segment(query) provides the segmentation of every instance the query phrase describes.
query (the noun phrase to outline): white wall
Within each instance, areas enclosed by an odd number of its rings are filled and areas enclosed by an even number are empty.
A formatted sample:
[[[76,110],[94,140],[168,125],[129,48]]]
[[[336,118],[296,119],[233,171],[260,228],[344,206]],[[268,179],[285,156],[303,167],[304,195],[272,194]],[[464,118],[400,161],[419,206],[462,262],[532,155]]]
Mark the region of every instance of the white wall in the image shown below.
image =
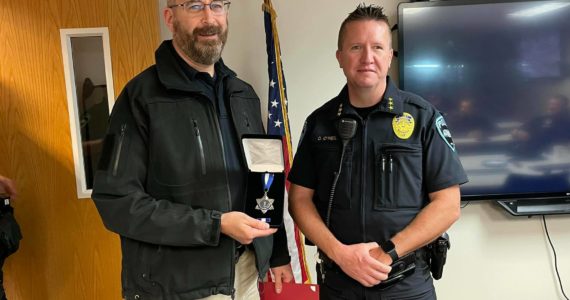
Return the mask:
[[[472,203],[462,210],[462,217],[450,230],[452,244],[443,279],[436,283],[439,299],[446,300],[517,299],[524,300],[545,299],[562,299],[553,267],[554,259],[544,233],[540,218],[512,217],[490,202]],[[288,88],[291,128],[295,146],[305,118],[316,108],[339,92],[345,81],[335,59],[336,40],[340,23],[362,0],[331,1],[327,0],[273,0],[277,12],[284,67]],[[234,0],[230,11],[230,38],[224,53],[225,62],[235,70],[239,76],[252,84],[262,99],[265,111],[268,86],[264,29],[260,0]],[[568,295],[570,290],[570,216],[549,216],[546,221],[558,255],[559,269]],[[397,1],[374,2],[384,6],[392,22],[396,22]],[[314,273],[314,249],[309,249],[309,261]],[[393,63],[393,76],[397,71],[397,59]]]

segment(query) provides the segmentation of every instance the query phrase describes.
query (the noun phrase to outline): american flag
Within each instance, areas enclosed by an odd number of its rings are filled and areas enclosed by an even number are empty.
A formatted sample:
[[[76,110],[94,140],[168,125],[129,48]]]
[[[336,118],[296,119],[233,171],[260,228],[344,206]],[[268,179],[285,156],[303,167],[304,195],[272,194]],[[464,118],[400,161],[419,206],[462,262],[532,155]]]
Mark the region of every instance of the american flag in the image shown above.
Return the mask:
[[[284,152],[285,170],[286,177],[290,170],[293,158],[292,151],[290,130],[287,110],[288,110],[286,87],[282,65],[279,40],[276,23],[276,13],[272,5],[271,0],[264,0],[263,7],[265,26],[268,61],[269,87],[268,109],[267,132],[269,134],[282,136]],[[291,265],[296,283],[311,283],[306,260],[304,246],[304,239],[300,231],[288,213],[288,208],[287,201],[285,201],[284,210],[284,221],[287,234],[289,252],[291,256]],[[287,199],[287,192],[289,188],[289,184],[287,181],[286,188],[285,199]]]

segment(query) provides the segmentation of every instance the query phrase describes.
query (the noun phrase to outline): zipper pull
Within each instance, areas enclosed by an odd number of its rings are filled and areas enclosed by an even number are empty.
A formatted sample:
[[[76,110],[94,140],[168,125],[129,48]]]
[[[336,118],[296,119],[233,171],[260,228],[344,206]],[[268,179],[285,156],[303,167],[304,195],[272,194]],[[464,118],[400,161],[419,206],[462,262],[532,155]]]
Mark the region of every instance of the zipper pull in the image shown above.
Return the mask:
[[[245,117],[245,119],[246,127],[250,127],[250,124],[248,116],[244,113]]]
[[[391,153],[389,156],[389,161],[390,173],[392,173],[393,169],[393,159]]]
[[[195,131],[195,135],[199,137],[200,135],[200,134],[198,126],[197,121],[193,119],[192,121],[194,126]]]
[[[119,163],[121,156],[122,148],[125,136],[127,125],[122,123],[119,139],[118,145],[116,149],[115,159],[114,160],[112,174],[114,176],[116,176],[118,172]]]
[[[386,171],[385,170],[386,158],[384,154],[382,154],[382,172]]]

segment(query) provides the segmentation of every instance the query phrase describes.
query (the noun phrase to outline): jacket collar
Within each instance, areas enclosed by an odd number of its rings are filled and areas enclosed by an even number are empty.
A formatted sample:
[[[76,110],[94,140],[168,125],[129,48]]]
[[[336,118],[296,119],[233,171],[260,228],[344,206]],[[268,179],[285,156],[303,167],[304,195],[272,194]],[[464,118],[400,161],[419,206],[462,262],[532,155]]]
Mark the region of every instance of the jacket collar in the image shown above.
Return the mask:
[[[399,90],[395,85],[389,76],[387,76],[387,80],[386,89],[382,98],[377,107],[373,112],[380,111],[394,115],[399,115],[403,113],[403,101],[400,95]],[[343,115],[359,115],[353,108],[349,101],[348,86],[349,85],[345,85],[337,97],[339,105],[335,112],[333,118],[337,118]]]
[[[155,52],[156,66],[157,71],[160,82],[168,89],[172,89],[189,92],[202,92],[198,85],[194,84],[198,73],[198,71],[188,65],[183,65],[182,62],[186,63],[177,53],[172,44],[172,40],[165,40]],[[229,76],[235,78],[236,74],[224,64],[222,59],[215,63],[216,76],[220,76],[223,78]],[[188,66],[188,72],[183,70]]]

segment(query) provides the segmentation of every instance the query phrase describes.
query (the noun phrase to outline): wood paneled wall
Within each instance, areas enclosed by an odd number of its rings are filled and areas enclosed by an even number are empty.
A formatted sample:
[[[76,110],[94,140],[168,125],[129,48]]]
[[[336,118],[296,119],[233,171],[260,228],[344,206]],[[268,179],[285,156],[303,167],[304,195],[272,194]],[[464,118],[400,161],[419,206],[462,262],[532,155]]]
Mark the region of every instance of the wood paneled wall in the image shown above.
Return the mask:
[[[117,96],[129,79],[154,62],[154,50],[159,42],[159,33],[156,1],[124,0],[20,0],[14,1],[0,0],[0,173],[16,181],[19,194],[13,205],[24,236],[19,251],[8,259],[4,266],[6,291],[10,300],[25,299],[120,299],[120,248],[118,236],[105,230],[92,200],[77,200],[64,75],[59,32],[60,28],[109,27],[115,92]]]

